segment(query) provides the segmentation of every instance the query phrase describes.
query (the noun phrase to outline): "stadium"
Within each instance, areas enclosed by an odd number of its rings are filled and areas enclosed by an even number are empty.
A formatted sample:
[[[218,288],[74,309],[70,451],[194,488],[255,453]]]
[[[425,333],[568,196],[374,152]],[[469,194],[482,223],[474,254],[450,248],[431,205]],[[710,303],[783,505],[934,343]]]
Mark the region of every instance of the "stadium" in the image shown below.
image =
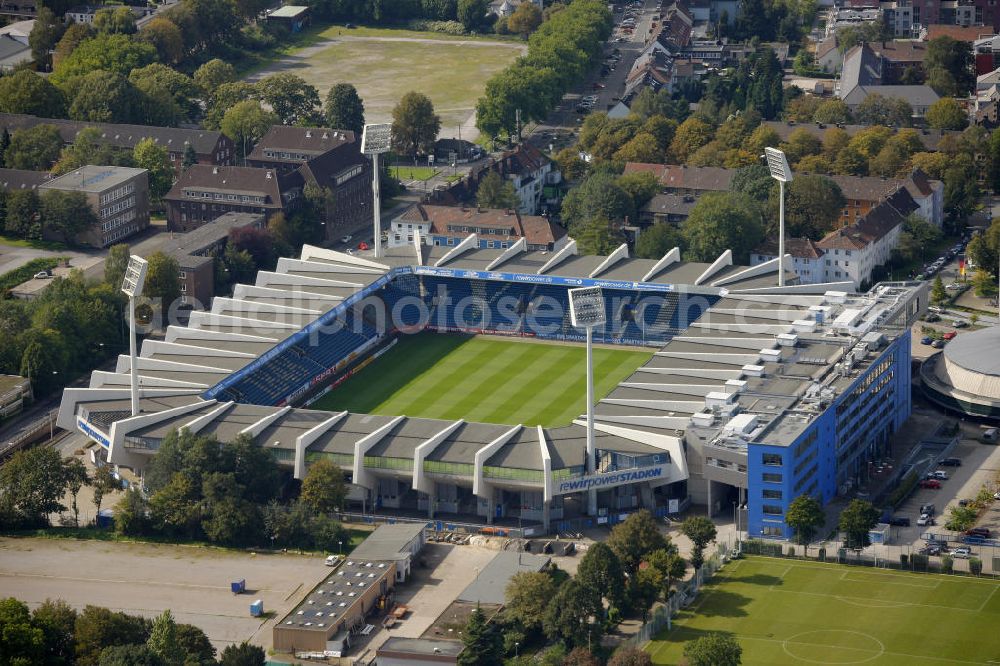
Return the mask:
[[[299,259],[282,258],[274,272],[259,272],[254,285],[237,285],[231,298],[215,298],[209,311],[193,311],[187,326],[168,326],[164,338],[144,341],[136,366],[140,379],[140,414],[130,411],[130,357],[120,356],[115,372],[93,372],[89,387],[65,390],[57,425],[78,430],[100,444],[109,463],[141,472],[167,433],[180,428],[226,440],[248,434],[300,479],[313,461],[325,458],[341,466],[351,483],[350,510],[402,519],[447,521],[528,536],[616,522],[642,506],[664,516],[698,503],[714,514],[745,502],[750,535],[788,537],[782,515],[793,498],[807,492],[827,501],[858,483],[910,412],[910,325],[927,306],[926,287],[916,283],[884,283],[859,296],[846,284],[802,285],[786,270],[786,287],[776,288],[777,261],[753,267],[735,266],[728,251],[711,264],[683,261],[676,248],[657,261],[629,257],[626,245],[607,256],[579,256],[572,241],[556,253],[527,251],[523,241],[507,249],[482,249],[475,234],[454,246],[413,245],[388,249],[377,261],[305,245]],[[581,332],[570,325],[567,289],[598,285],[604,292],[607,324],[594,331],[597,384],[602,387],[594,409],[596,462],[588,472]],[[345,403],[371,407],[372,413],[344,408]]]
[[[929,399],[947,409],[972,416],[996,418],[1000,417],[1000,365],[997,354],[1000,349],[1000,332],[992,326],[955,337],[942,351],[927,359],[921,367],[921,379],[925,394]]]

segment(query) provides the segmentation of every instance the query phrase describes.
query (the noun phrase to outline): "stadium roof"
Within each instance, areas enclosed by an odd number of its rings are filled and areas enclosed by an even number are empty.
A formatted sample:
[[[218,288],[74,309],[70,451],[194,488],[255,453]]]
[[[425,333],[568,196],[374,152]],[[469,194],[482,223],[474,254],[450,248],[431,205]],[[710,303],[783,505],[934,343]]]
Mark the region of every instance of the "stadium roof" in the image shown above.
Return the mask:
[[[582,420],[557,428],[529,427],[240,404],[203,397],[209,389],[252,363],[342,301],[396,269],[422,274],[482,279],[517,281],[522,278],[568,278],[625,289],[667,288],[712,297],[714,304],[595,405],[598,448],[634,455],[668,452],[684,479],[687,473],[680,437],[686,432],[706,442],[745,447],[748,440],[766,435],[770,443],[789,443],[817,414],[823,396],[848,388],[852,374],[870,358],[866,351],[852,348],[859,337],[873,329],[890,338],[905,331],[902,300],[908,285],[881,286],[865,296],[851,296],[852,284],[798,285],[792,273],[787,287],[775,288],[777,261],[750,268],[733,266],[728,251],[712,263],[684,262],[675,248],[659,261],[629,258],[624,247],[607,257],[577,256],[573,241],[558,252],[525,252],[464,247],[396,247],[377,261],[305,245],[300,259],[281,259],[274,272],[259,272],[255,285],[237,285],[233,298],[215,298],[210,312],[191,312],[189,327],[169,326],[163,340],[145,340],[138,361],[142,390],[139,417],[129,416],[129,356],[120,356],[114,372],[94,371],[89,387],[65,390],[58,425],[72,430],[81,418],[91,435],[127,456],[137,448],[156,449],[156,441],[178,427],[228,440],[243,433],[284,453],[279,459],[294,461],[296,476],[304,473],[307,456],[328,453],[341,467],[353,467],[355,483],[372,471],[362,460],[371,457],[417,459],[447,463],[475,465],[478,473],[507,474],[497,468],[527,470],[530,474],[492,477],[537,484],[547,470],[578,468],[584,464],[585,432]],[[736,437],[724,429],[728,414],[756,414],[759,430]],[[425,468],[401,466],[374,470],[378,473],[413,478],[415,487]],[[245,380],[264,381],[251,372],[243,372]],[[842,367],[850,351],[851,368]]]

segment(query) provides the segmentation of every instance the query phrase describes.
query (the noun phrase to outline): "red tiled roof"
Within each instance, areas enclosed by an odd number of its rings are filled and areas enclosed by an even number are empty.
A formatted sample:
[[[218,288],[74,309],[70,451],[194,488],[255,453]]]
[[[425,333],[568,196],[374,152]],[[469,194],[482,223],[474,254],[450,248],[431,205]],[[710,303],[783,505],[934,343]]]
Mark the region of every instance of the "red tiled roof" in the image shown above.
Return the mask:
[[[482,238],[510,238],[517,239],[524,237],[529,245],[547,245],[552,244],[566,235],[566,229],[540,216],[521,215],[515,211],[499,209],[483,209],[422,204],[416,204],[402,214],[400,220],[412,222],[430,222],[432,233],[458,237],[468,236],[472,232],[451,230],[449,226],[466,226],[509,230],[509,234],[499,234],[495,236],[482,235]]]
[[[991,36],[995,34],[992,26],[963,26],[947,24],[932,24],[927,27],[927,34],[926,38],[928,41],[942,36],[949,36],[958,41],[973,42],[978,38]]]
[[[736,170],[719,167],[698,167],[641,163],[630,163],[625,164],[624,173],[639,173],[644,172],[653,173],[664,188],[687,189],[702,191],[728,191]]]
[[[817,259],[823,256],[824,251],[817,246],[813,241],[807,238],[787,238],[785,245],[785,253],[797,258],[813,259]],[[753,253],[768,256],[778,256],[778,242],[776,238],[769,238],[752,251]]]

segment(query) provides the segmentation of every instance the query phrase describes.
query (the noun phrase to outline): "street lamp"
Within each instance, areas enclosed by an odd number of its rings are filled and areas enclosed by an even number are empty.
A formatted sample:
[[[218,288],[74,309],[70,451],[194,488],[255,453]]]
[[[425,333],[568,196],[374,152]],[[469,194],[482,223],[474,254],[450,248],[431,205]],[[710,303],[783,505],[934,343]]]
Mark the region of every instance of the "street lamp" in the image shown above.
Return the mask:
[[[373,213],[374,225],[374,250],[376,259],[381,256],[380,190],[380,178],[379,155],[388,152],[391,146],[392,138],[392,124],[369,124],[364,126],[361,145],[361,152],[371,157],[373,168],[373,195],[374,209]]]
[[[132,416],[137,416],[139,412],[139,384],[137,366],[135,302],[136,296],[142,292],[148,268],[148,262],[140,257],[131,255],[127,266],[121,289],[129,298],[130,352],[131,396],[131,410]]]
[[[568,290],[571,320],[573,327],[586,329],[586,377],[587,401],[586,470],[587,474],[594,474],[596,465],[596,452],[594,434],[594,399],[593,376],[592,333],[595,326],[604,326],[606,319],[605,306],[601,287],[586,287]],[[595,515],[597,511],[597,489],[590,489],[588,493],[588,515]]]
[[[785,224],[785,184],[792,181],[793,176],[784,152],[776,148],[766,147],[764,157],[767,162],[771,177],[778,181],[780,193],[779,200],[779,241],[778,256],[779,260],[778,275],[778,287],[784,287]]]

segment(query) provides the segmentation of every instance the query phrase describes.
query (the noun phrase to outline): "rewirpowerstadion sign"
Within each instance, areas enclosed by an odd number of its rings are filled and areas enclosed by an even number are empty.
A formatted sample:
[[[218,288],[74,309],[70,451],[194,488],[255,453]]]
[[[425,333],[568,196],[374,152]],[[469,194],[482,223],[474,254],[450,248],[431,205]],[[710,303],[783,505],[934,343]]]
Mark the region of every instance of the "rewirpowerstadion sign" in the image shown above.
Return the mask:
[[[553,490],[554,494],[558,495],[591,490],[603,489],[636,482],[652,480],[662,478],[667,472],[666,466],[661,465],[632,469],[600,474],[587,475],[568,480],[558,482]]]
[[[78,418],[77,425],[79,430],[92,439],[106,448],[110,448],[110,441],[108,437],[93,427],[86,421],[81,418]]]

